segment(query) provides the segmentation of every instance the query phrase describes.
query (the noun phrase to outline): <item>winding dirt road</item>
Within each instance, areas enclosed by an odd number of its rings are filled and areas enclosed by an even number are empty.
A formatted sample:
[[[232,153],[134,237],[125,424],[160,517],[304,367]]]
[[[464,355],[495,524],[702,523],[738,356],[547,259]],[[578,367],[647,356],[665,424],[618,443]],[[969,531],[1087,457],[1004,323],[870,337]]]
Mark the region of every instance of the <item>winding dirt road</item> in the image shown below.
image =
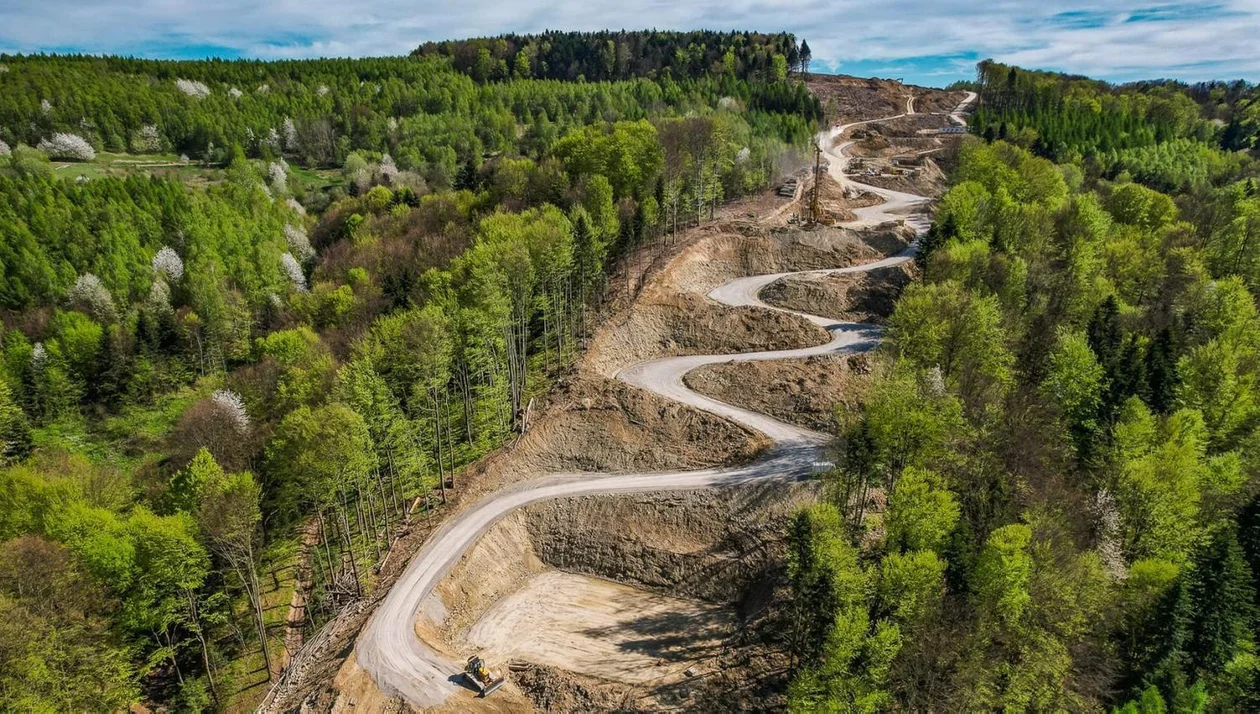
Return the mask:
[[[799,315],[827,329],[833,339],[821,345],[791,350],[662,358],[624,368],[616,377],[631,385],[726,418],[767,435],[775,443],[761,459],[744,467],[686,471],[624,474],[564,473],[524,482],[490,495],[440,528],[413,559],[366,626],[356,645],[356,659],[387,695],[400,695],[417,707],[437,707],[462,688],[458,679],[463,665],[440,655],[417,637],[413,626],[424,599],[485,531],[512,510],[540,501],[576,495],[702,489],[770,479],[787,480],[808,478],[829,437],[695,393],[684,385],[683,375],[703,365],[736,361],[781,360],[828,354],[860,352],[874,348],[879,342],[879,328],[868,324],[845,322],[779,308],[762,302],[758,296],[763,288],[786,275],[855,273],[895,265],[912,259],[913,247],[899,255],[868,264],[846,268],[760,275],[732,280],[710,291],[709,298],[732,307],[756,306]],[[859,228],[902,219],[921,234],[931,222],[924,209],[929,198],[862,184],[861,190],[881,196],[885,203],[855,210],[858,219],[845,225]],[[855,122],[821,133],[819,140],[830,160],[829,173],[844,186],[852,182],[844,173],[845,150],[852,142],[835,143],[850,127],[869,122]],[[971,100],[970,96],[954,113],[961,112]],[[913,112],[913,100],[907,100],[907,111]]]

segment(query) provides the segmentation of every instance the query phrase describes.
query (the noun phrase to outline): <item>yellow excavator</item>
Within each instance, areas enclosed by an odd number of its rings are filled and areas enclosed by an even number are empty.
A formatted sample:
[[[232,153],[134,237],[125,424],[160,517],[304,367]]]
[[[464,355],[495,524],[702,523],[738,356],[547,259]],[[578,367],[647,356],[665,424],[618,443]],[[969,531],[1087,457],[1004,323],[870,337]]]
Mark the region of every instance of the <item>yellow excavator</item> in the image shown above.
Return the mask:
[[[507,679],[502,676],[497,676],[489,670],[484,660],[477,654],[468,659],[464,673],[465,677],[483,698],[488,696],[502,686]]]

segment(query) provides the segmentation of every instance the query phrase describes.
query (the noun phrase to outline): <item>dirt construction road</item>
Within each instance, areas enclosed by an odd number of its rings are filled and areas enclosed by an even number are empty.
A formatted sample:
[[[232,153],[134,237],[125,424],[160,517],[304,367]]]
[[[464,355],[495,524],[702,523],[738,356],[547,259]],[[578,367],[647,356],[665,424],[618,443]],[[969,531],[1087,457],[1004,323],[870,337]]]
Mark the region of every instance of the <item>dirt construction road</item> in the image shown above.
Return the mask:
[[[746,466],[695,471],[622,474],[564,473],[524,482],[487,497],[440,528],[413,559],[366,626],[356,645],[356,660],[388,695],[400,695],[417,708],[438,707],[461,688],[462,664],[440,654],[418,638],[413,627],[422,603],[442,578],[487,529],[510,512],[531,503],[574,495],[700,489],[767,479],[807,479],[828,436],[698,394],[684,386],[683,375],[699,366],[736,361],[774,360],[870,350],[878,343],[879,329],[871,325],[841,322],[796,312],[830,332],[831,341],[812,347],[771,352],[673,357],[645,362],[622,370],[617,377],[627,383],[726,418],[767,435],[775,444],[762,459]],[[868,226],[901,219],[921,234],[931,222],[924,210],[928,198],[864,185],[860,188],[883,198],[885,203],[856,210],[857,220],[849,225]],[[790,272],[735,279],[712,290],[708,297],[729,306],[757,306],[789,312],[763,303],[758,296],[761,289]],[[823,132],[818,139],[831,159],[829,171],[843,186],[851,182],[843,172],[847,142],[836,144],[836,139],[858,122]],[[804,271],[819,274],[866,271],[909,261],[914,248],[899,255],[865,265],[832,270]]]

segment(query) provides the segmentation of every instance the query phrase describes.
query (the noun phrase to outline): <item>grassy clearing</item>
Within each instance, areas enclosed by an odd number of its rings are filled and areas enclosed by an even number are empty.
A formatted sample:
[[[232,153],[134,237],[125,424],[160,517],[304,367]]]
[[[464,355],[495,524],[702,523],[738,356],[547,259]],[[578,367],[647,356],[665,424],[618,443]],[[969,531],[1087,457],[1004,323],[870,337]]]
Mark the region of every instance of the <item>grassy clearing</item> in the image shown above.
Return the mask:
[[[223,180],[224,176],[223,166],[194,160],[183,160],[179,155],[171,153],[155,154],[134,154],[105,152],[97,152],[93,161],[85,162],[54,161],[53,165],[56,175],[65,178],[77,178],[96,179],[104,177],[126,177],[132,175],[149,175],[178,180],[190,185],[202,186]],[[323,191],[341,181],[341,172],[336,169],[312,169],[289,164],[290,176],[300,182],[309,190]]]

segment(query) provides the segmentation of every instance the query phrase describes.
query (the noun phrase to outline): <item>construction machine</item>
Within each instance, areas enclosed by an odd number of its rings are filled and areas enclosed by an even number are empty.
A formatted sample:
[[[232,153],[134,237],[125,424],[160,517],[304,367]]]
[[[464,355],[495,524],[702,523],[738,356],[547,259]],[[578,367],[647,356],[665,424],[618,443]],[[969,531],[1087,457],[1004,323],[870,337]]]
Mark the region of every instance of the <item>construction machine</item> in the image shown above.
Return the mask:
[[[466,678],[479,693],[482,698],[487,697],[503,685],[506,681],[505,677],[496,675],[489,670],[483,658],[478,655],[474,655],[468,659],[464,674]]]

